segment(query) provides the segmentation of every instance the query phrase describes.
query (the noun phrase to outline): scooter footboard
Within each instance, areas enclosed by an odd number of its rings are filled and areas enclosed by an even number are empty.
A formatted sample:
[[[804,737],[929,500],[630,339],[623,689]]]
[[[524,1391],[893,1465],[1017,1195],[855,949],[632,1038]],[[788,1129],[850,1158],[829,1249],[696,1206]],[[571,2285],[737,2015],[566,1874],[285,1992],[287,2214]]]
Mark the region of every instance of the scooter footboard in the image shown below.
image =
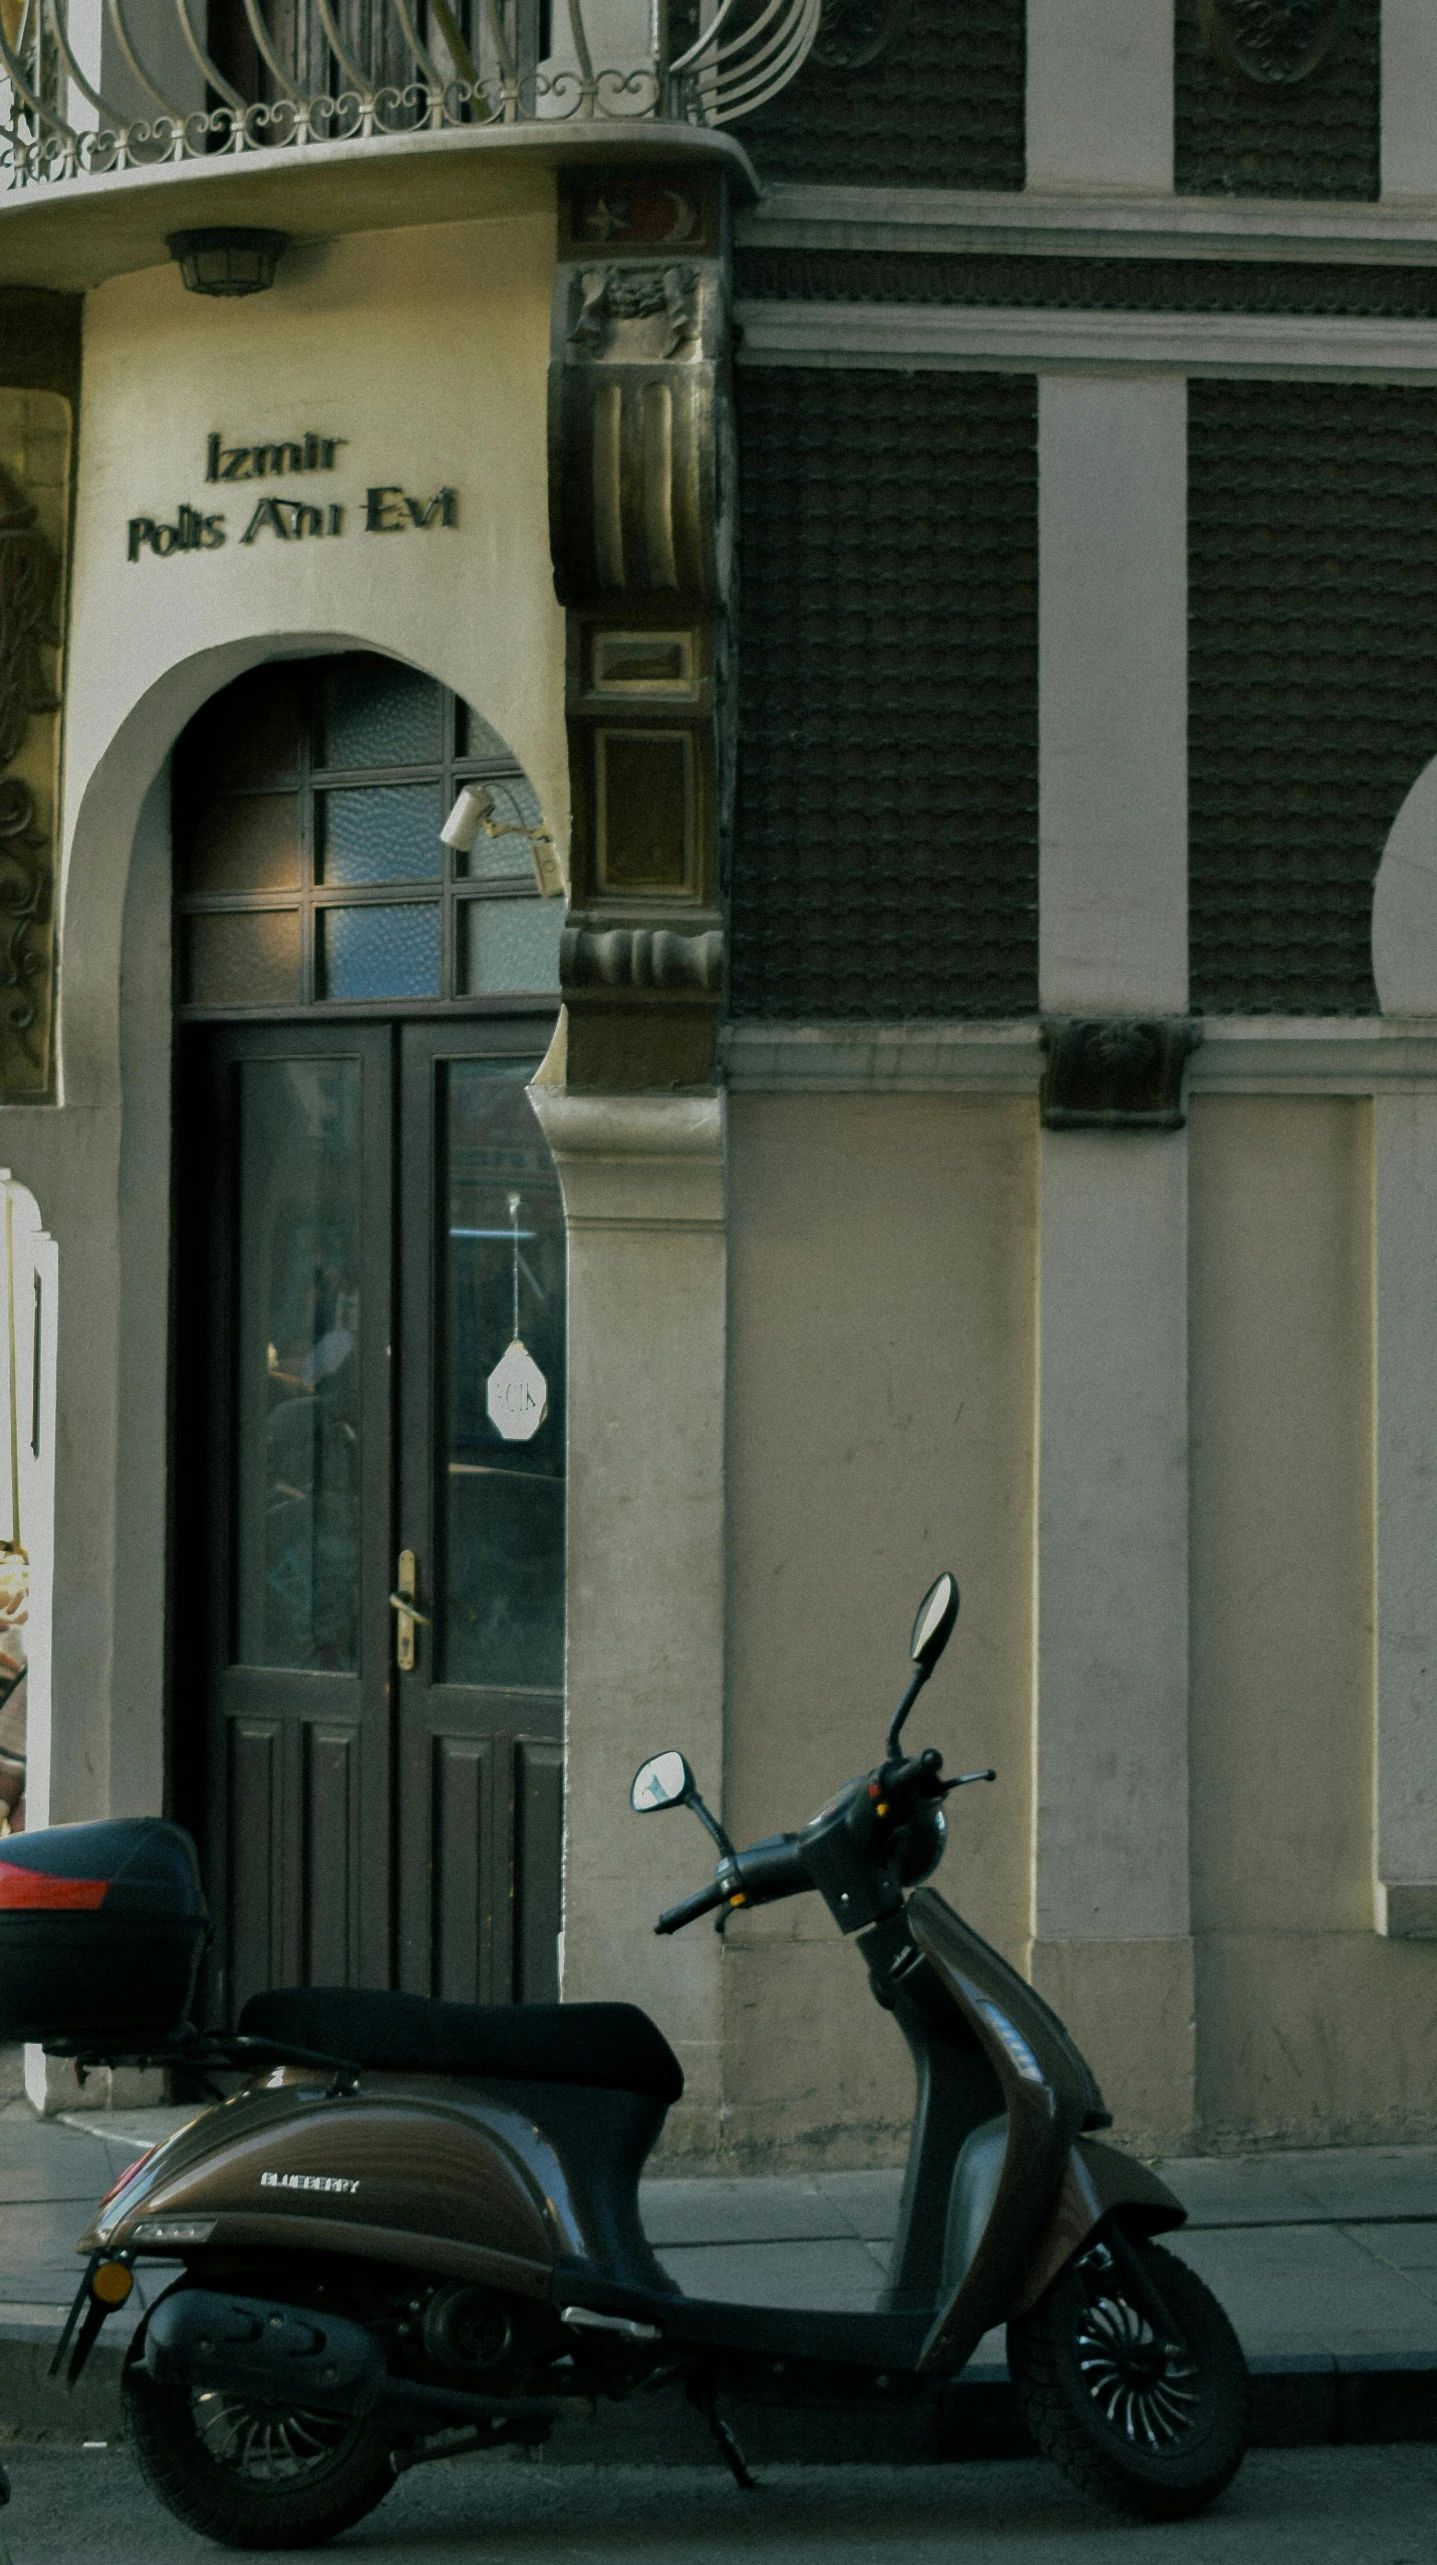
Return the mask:
[[[1071,2147],[1052,2218],[1036,2246],[1012,2312],[1019,2314],[1032,2307],[1087,2241],[1104,2217],[1116,2214],[1132,2232],[1150,2236],[1185,2224],[1187,2213],[1175,2195],[1154,2171],[1102,2141],[1081,2136]]]

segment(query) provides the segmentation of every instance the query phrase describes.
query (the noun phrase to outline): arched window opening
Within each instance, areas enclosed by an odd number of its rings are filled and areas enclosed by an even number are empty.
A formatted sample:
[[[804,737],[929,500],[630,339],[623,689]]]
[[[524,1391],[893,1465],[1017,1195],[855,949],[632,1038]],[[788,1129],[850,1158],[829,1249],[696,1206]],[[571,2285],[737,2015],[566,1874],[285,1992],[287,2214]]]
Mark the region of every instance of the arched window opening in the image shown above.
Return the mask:
[[[192,721],[175,750],[174,793],[179,1003],[187,1015],[333,1005],[402,1006],[556,994],[562,902],[539,897],[531,851],[543,824],[536,795],[504,741],[469,705],[420,671],[374,654],[354,652],[323,659],[266,663],[215,696]],[[469,852],[444,843],[441,832],[463,786],[482,789],[487,816]]]

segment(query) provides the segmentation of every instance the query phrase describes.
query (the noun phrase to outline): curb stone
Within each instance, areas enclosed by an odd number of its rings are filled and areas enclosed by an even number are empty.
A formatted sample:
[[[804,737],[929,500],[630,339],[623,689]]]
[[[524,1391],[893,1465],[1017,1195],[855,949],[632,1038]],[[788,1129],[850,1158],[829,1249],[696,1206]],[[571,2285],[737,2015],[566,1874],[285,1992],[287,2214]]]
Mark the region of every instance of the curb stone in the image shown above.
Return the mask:
[[[996,2366],[976,2366],[949,2387],[937,2409],[902,2400],[889,2412],[753,2406],[734,2399],[727,2408],[748,2457],[754,2464],[917,2464],[1017,2458],[1033,2454],[1007,2374]],[[1437,2352],[1354,2356],[1349,2362],[1316,2355],[1253,2357],[1253,2447],[1292,2448],[1328,2445],[1437,2442]],[[56,2333],[0,2322],[0,2441],[66,2445],[122,2439],[120,2379],[125,2349],[118,2340],[97,2347],[76,2393],[46,2375]],[[720,2462],[702,2419],[678,2396],[642,2397],[606,2410],[598,2422],[567,2425],[540,2454],[542,2464],[686,2465]]]

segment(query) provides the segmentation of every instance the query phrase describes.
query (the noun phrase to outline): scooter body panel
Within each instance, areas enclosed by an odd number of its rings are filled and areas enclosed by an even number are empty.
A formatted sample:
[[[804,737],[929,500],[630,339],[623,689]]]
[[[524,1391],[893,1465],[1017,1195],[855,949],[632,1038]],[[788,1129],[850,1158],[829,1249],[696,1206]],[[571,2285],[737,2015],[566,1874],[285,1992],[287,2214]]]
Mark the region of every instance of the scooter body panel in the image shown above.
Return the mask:
[[[500,2099],[418,2079],[372,2078],[358,2094],[332,2097],[310,2085],[246,2093],[205,2112],[147,2159],[98,2214],[79,2249],[160,2253],[199,2249],[282,2255],[297,2251],[355,2255],[547,2297],[557,2256],[583,2253],[593,2241],[575,2204],[561,2155],[534,2121]]]
[[[1078,2147],[1084,2125],[1106,2117],[1101,2095],[1083,2057],[1041,1997],[931,1889],[922,1887],[907,1903],[908,1931],[986,2053],[1002,2095],[1004,2116],[970,2133],[955,2169],[944,2258],[944,2294],[919,2357],[920,2368],[947,2371],[961,2369],[988,2327],[1033,2300],[1117,2199],[1129,2171],[1135,2192],[1172,2224],[1184,2213],[1160,2184],[1161,2204],[1150,2199],[1154,2178],[1110,2148],[1098,2149],[1098,2172],[1090,2173]]]

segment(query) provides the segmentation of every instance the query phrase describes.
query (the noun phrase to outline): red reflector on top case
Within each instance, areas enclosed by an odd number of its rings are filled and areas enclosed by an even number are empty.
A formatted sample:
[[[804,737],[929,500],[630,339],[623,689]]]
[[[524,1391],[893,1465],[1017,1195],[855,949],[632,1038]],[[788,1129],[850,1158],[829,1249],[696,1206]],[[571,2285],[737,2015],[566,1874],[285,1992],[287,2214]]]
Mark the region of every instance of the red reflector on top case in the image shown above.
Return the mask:
[[[50,1875],[0,1859],[0,1910],[96,1910],[102,1905],[110,1882],[102,1880],[91,1880]]]

